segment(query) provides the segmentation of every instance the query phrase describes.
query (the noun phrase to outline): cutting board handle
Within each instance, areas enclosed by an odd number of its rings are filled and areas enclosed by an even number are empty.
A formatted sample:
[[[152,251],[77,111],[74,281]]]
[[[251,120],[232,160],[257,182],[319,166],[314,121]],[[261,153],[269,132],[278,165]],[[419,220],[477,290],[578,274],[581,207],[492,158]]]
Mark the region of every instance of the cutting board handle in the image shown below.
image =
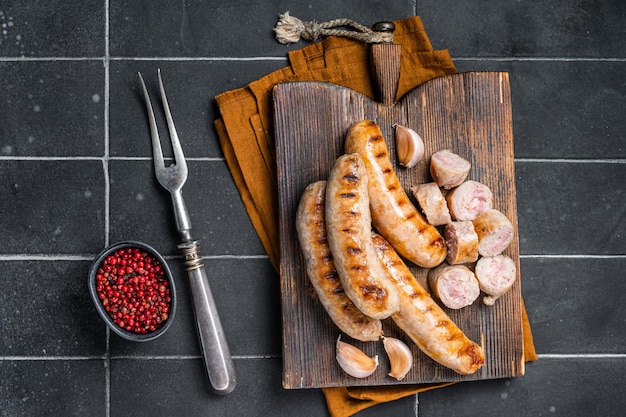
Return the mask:
[[[396,96],[399,83],[400,69],[401,45],[390,43],[371,44],[371,61],[373,69],[374,79],[378,88],[378,101],[385,105],[392,106],[396,101]],[[392,33],[395,29],[393,22],[378,22],[372,26],[372,30],[379,32],[388,32]]]

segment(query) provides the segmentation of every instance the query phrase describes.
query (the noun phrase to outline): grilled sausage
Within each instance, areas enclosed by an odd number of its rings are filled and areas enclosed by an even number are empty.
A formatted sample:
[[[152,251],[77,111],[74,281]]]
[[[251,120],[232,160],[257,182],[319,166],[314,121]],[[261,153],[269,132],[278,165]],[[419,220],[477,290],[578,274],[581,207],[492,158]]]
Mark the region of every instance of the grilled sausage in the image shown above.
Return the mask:
[[[446,189],[450,189],[458,186],[464,182],[468,175],[471,168],[471,163],[463,157],[448,150],[442,150],[435,153],[431,156],[430,171],[431,175],[438,186]]]
[[[444,225],[451,222],[451,217],[447,205],[447,203],[439,187],[436,183],[433,182],[429,183],[419,184],[410,188],[412,192],[419,204],[427,220],[431,225],[436,226]]]
[[[444,263],[428,272],[428,283],[434,295],[447,307],[453,309],[459,309],[471,305],[480,296],[480,290],[478,282],[473,272],[463,265],[449,265]]]
[[[474,229],[474,224],[470,221],[455,221],[446,225],[444,235],[448,251],[446,259],[447,263],[451,265],[476,262],[478,258],[478,236]]]
[[[508,218],[502,213],[495,209],[490,209],[480,214],[474,219],[473,224],[479,239],[479,243],[478,250],[481,255],[488,257],[497,255],[504,251],[511,243],[514,237],[514,229],[512,224]]]
[[[499,255],[492,257],[481,257],[476,264],[475,270],[475,274],[482,291],[487,294],[482,301],[487,305],[493,305],[497,299],[510,290],[514,283],[517,275],[517,269],[515,263],[510,257],[503,255]]]
[[[398,304],[397,292],[376,254],[371,238],[371,218],[367,188],[368,178],[364,162],[358,154],[341,155],[331,169],[327,184],[325,210],[328,242],[344,290],[360,311],[372,318],[381,319],[388,317],[397,310]]]
[[[476,181],[468,180],[451,191],[446,197],[451,216],[454,220],[465,221],[471,221],[479,214],[487,210],[492,208],[493,202],[493,195],[491,190],[485,185]]]
[[[296,230],[306,268],[307,275],[317,295],[319,300],[331,319],[342,332],[355,339],[362,341],[377,341],[382,334],[382,324],[380,320],[370,318],[362,313],[346,295],[337,272],[327,239],[325,216],[325,203],[326,181],[319,181],[309,185],[302,194],[296,213]]]
[[[390,244],[380,235],[374,234],[372,238],[378,255],[389,272],[398,289],[399,301],[399,310],[391,316],[394,321],[413,341],[426,355],[442,365],[449,368],[462,375],[471,374],[477,371],[484,363],[485,358],[483,348],[468,338],[458,327],[420,284]]]
[[[423,216],[410,201],[394,171],[385,140],[378,125],[373,120],[363,120],[352,125],[347,135],[345,146],[347,153],[357,153],[363,158],[367,171],[369,184],[368,186],[372,219],[374,225],[378,232],[383,235],[402,256],[421,267],[430,268],[439,264],[445,259],[446,253],[445,241],[436,228],[428,223]]]

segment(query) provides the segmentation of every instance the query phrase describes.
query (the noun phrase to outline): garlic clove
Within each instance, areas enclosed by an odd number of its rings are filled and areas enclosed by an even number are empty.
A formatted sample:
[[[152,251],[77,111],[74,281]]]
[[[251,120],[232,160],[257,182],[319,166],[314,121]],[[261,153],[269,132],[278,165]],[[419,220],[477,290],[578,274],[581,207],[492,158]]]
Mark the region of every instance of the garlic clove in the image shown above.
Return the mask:
[[[397,379],[398,380],[402,380],[410,370],[413,364],[413,354],[407,345],[402,341],[398,339],[390,337],[383,337],[383,342],[384,348],[390,360],[391,370],[388,375]]]
[[[347,343],[341,341],[339,336],[337,341],[336,350],[336,359],[342,369],[351,376],[358,378],[364,378],[369,376],[374,373],[378,365],[378,356],[370,357],[356,347]]]
[[[412,129],[399,125],[395,125],[395,132],[396,150],[400,164],[401,165],[407,168],[411,168],[421,161],[424,157],[425,149],[424,143],[421,137]]]

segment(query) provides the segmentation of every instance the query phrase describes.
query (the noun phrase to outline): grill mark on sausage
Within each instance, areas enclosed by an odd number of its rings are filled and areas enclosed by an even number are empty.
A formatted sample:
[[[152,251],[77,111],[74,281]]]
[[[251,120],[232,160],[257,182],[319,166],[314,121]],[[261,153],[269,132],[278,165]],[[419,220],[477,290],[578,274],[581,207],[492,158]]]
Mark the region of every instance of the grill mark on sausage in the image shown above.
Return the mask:
[[[321,258],[321,259],[324,263],[328,263],[332,261],[333,261],[333,257],[331,253],[330,252],[326,252]]]
[[[320,246],[328,244],[327,243],[327,238],[326,236],[322,236],[316,239],[316,243],[320,245]],[[329,258],[332,259],[332,258],[333,257]]]
[[[368,298],[372,298],[377,300],[384,299],[387,295],[386,291],[382,288],[378,286],[370,285],[364,285],[359,287],[360,290],[364,297]]]
[[[343,214],[345,217],[352,218],[356,218],[360,217],[360,213],[359,212],[351,211],[347,211],[343,212]]]
[[[450,322],[447,320],[439,320],[436,325],[436,327],[446,327],[450,325]]]
[[[482,365],[484,362],[484,357],[478,346],[474,344],[470,344],[463,349],[461,349],[460,353],[463,353],[469,357],[472,365],[476,366],[477,365]]]
[[[323,277],[328,280],[338,280],[339,278],[337,271],[333,269],[324,273]],[[340,287],[341,291],[343,291],[343,289],[344,288]]]
[[[350,192],[348,193],[341,193],[339,196],[343,199],[352,199],[357,197],[355,193]]]
[[[341,287],[334,289],[332,292],[333,295],[338,295],[343,293],[346,291],[342,288],[344,287]]]
[[[343,180],[344,179],[349,182],[354,183],[359,181],[360,179],[360,177],[358,175],[351,173],[343,176]]]
[[[362,253],[363,252],[361,248],[357,247],[348,247],[347,250],[348,253],[352,255],[358,255]]]

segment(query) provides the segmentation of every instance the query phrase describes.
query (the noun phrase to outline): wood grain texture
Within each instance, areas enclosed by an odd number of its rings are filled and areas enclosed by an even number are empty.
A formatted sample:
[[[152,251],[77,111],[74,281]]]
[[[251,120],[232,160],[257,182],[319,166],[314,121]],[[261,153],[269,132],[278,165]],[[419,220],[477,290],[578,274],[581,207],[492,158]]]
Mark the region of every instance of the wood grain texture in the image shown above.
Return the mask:
[[[377,84],[379,88],[379,101],[385,105],[391,105],[395,103],[396,99],[396,95],[399,83],[400,73],[400,61],[402,46],[395,44],[375,44],[371,46],[371,56],[372,70]]]
[[[472,72],[439,77],[416,88],[392,106],[379,103],[351,90],[326,83],[308,82],[279,84],[274,90],[276,156],[279,192],[281,255],[280,265],[283,339],[283,386],[287,389],[340,386],[363,386],[474,380],[523,376],[521,285],[513,145],[512,116],[508,74],[501,72]],[[408,194],[412,185],[431,181],[428,162],[433,152],[448,149],[465,157],[473,164],[468,178],[487,184],[494,192],[494,207],[506,214],[515,227],[515,239],[506,252],[518,266],[518,278],[512,289],[491,307],[483,305],[481,296],[472,306],[456,311],[445,309],[467,336],[485,348],[486,364],[474,375],[461,376],[433,361],[425,355],[388,319],[383,324],[385,335],[399,337],[413,349],[415,359],[413,368],[400,383],[387,375],[389,364],[381,342],[358,342],[343,335],[342,340],[355,344],[370,355],[379,354],[380,365],[373,375],[364,379],[351,378],[341,370],[335,360],[335,344],[340,331],[330,320],[313,293],[307,278],[295,229],[295,213],[301,194],[308,184],[327,177],[334,160],[343,152],[344,138],[351,124],[364,119],[373,119],[380,125],[398,176]],[[426,153],[424,161],[411,169],[400,168],[395,154],[394,129],[396,123],[413,129],[421,135],[425,143]],[[426,289],[426,270],[409,264],[412,271]]]

